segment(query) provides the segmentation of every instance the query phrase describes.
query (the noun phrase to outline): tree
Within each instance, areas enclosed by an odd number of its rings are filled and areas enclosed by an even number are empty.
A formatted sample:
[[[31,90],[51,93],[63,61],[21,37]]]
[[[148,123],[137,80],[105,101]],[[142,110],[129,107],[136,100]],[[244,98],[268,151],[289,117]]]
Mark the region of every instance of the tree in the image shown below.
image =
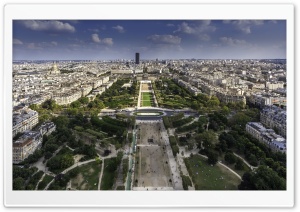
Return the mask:
[[[219,100],[216,96],[212,96],[208,102],[207,101],[207,106],[211,107],[215,107],[220,105],[220,101]]]
[[[251,122],[251,118],[244,113],[243,112],[239,112],[233,116],[230,120],[230,123],[232,126],[235,125],[241,126],[242,129],[244,129],[246,125],[250,120]]]
[[[67,128],[69,124],[69,120],[68,117],[64,116],[57,116],[59,117],[55,117],[53,120],[54,124],[55,123],[57,131],[58,130],[63,128]]]
[[[73,165],[74,163],[74,159],[72,155],[68,154],[65,154],[67,155],[63,155],[61,158],[60,163],[60,168],[67,168]]]
[[[77,100],[73,102],[69,105],[73,108],[79,108],[81,105],[81,103]]]
[[[56,109],[57,107],[58,109],[58,106],[55,101],[56,100],[48,99],[50,100],[46,100],[43,104],[42,102],[42,108],[44,108],[48,110],[52,110],[52,111]]]
[[[87,97],[82,97],[78,99],[79,102],[83,104],[88,104],[89,100],[89,98]]]
[[[247,158],[248,158],[248,162],[253,166],[257,166],[258,164],[258,162],[256,156],[254,154],[250,154]]]
[[[207,160],[208,163],[214,165],[218,162],[218,154],[213,151],[208,151],[207,154],[208,159]]]
[[[13,182],[13,190],[24,190],[25,188],[25,181],[22,177],[18,177],[14,179]]]
[[[46,158],[44,159],[48,159],[52,157],[52,153],[50,152],[46,152],[44,157]]]
[[[226,159],[224,160],[230,164],[232,164],[236,162],[236,156],[231,152],[227,152],[225,155],[224,159]]]
[[[244,170],[244,163],[241,159],[237,157],[236,160],[235,168],[238,170]]]
[[[35,110],[35,111],[39,109],[39,106],[35,104],[31,104],[29,107],[30,109]]]
[[[223,114],[228,115],[230,111],[228,107],[227,106],[223,106],[222,109],[222,113],[225,113]]]
[[[241,184],[237,187],[241,190],[286,190],[286,180],[278,175],[276,172],[266,166],[261,166],[258,168],[253,172],[247,172],[243,175]]]
[[[203,147],[209,149],[214,148],[214,143],[218,142],[217,141],[216,134],[212,131],[208,130],[210,131],[205,131],[202,133],[198,134],[195,138],[196,142],[197,140],[198,146],[201,150],[203,144]]]

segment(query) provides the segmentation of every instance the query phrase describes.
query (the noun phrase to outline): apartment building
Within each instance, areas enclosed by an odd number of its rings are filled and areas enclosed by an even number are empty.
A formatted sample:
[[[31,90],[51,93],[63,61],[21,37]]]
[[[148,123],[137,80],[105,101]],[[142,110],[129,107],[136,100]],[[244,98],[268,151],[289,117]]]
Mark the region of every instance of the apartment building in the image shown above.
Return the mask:
[[[31,110],[30,108],[22,106],[17,106],[19,107],[14,107],[13,112],[13,138],[17,133],[21,132],[20,133],[27,131],[25,130],[31,130],[38,122],[38,115],[37,111]]]
[[[26,131],[19,139],[14,142],[13,143],[13,163],[17,164],[18,163],[22,162],[24,160],[37,149],[41,148],[43,135],[49,135],[54,131],[56,130],[56,125],[52,122],[45,122],[36,130],[38,131]]]
[[[278,132],[281,136],[286,137],[286,119],[287,115],[286,114],[286,110],[282,109],[281,108],[274,105],[270,105],[272,106],[267,106],[262,109],[260,113],[260,122],[265,126],[273,129]]]
[[[279,135],[274,132],[274,130],[265,128],[260,122],[248,122],[246,125],[246,131],[255,138],[259,140],[261,142],[265,143],[271,150],[275,151],[286,152],[287,147],[286,143],[286,139]]]
[[[41,147],[42,141],[42,135],[38,132],[33,131],[29,131],[23,134],[17,141],[13,142],[13,163],[17,164],[18,163],[22,162],[25,159],[37,149]]]

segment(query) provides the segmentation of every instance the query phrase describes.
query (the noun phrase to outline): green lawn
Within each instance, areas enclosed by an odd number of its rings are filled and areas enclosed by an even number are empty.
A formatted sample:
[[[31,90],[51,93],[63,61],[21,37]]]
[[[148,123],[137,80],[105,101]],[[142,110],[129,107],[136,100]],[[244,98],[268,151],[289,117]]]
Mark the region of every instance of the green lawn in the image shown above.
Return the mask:
[[[148,92],[143,92],[142,95],[142,100],[145,101],[150,101],[152,96],[152,94]]]
[[[147,100],[148,101],[144,101],[142,102],[142,106],[152,106],[152,102]]]
[[[195,154],[192,158],[185,158],[184,160],[190,175],[194,183],[196,190],[237,190],[237,187],[240,183],[240,179],[225,168],[219,165],[212,166],[207,163],[205,158]]]
[[[72,188],[74,188],[77,190],[98,190],[98,186],[99,178],[101,170],[101,164],[100,164],[96,162],[92,162],[85,165],[80,166],[78,167],[79,171],[76,177],[71,179],[72,184]]]
[[[153,100],[152,93],[148,92],[143,92],[142,95],[142,106],[153,106]]]

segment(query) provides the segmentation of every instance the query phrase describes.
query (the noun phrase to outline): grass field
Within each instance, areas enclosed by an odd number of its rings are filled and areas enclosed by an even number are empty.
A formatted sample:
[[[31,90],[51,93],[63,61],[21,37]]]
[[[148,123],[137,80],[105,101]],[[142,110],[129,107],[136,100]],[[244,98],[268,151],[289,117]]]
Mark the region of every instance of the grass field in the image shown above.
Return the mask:
[[[151,95],[152,97],[151,93],[147,92],[143,92],[142,94],[143,96],[142,97],[143,101],[150,101],[151,99]]]
[[[143,108],[144,107],[150,106],[148,107],[152,106],[151,101],[143,101],[142,104]]]
[[[92,162],[85,165],[78,167],[79,171],[78,175],[74,178],[71,179],[71,187],[77,190],[98,190],[99,175],[100,175],[101,170],[101,166],[99,163],[95,162]]]
[[[212,166],[208,164],[204,158],[198,155],[195,155],[191,158],[185,158],[184,160],[190,175],[194,183],[196,190],[237,190],[237,187],[240,183],[240,179],[228,170],[220,165],[216,165]]]
[[[150,92],[143,92],[142,95],[142,106],[153,106],[153,102],[152,104],[153,100],[152,95]]]

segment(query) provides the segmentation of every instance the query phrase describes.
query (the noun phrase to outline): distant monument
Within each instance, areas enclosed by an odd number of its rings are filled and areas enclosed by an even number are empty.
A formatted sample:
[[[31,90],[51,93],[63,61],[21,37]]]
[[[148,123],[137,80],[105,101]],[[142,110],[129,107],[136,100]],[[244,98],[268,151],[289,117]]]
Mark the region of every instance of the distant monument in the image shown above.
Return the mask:
[[[51,75],[55,75],[60,74],[60,72],[57,66],[56,62],[54,62],[52,67],[49,71],[48,74]]]

